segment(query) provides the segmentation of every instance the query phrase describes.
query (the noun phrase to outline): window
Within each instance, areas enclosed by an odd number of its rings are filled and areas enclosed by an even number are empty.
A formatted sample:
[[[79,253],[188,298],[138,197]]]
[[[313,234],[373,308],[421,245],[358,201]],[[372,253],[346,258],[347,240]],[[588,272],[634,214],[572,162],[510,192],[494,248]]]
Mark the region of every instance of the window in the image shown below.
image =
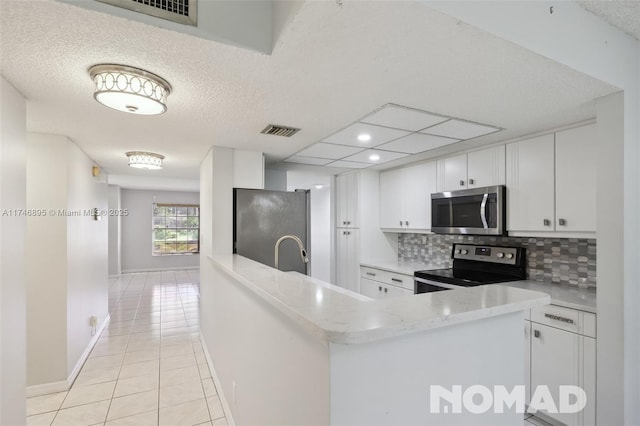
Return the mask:
[[[152,236],[153,248],[152,255],[165,255],[190,254],[199,253],[199,205],[171,204],[153,204],[153,216],[152,221],[153,225]]]

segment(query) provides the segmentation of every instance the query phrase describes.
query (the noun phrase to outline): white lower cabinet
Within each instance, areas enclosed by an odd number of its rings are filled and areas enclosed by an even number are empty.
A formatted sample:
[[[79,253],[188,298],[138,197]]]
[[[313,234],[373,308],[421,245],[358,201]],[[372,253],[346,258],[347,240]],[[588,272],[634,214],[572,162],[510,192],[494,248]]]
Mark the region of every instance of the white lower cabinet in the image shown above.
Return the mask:
[[[525,320],[525,346],[529,351],[527,360],[525,355],[525,362],[529,367],[530,377],[524,382],[530,385],[530,392],[527,392],[527,404],[536,400],[536,392],[540,392],[540,387],[547,386],[554,403],[560,412],[561,397],[560,390],[565,386],[577,386],[583,389],[586,395],[586,407],[577,413],[538,411],[543,414],[570,426],[584,426],[595,425],[596,387],[596,355],[595,318],[594,314],[551,305],[547,307],[532,309],[531,322]],[[576,404],[575,397],[570,396],[569,404]],[[527,336],[529,324],[530,330]]]
[[[366,296],[377,299],[402,296],[413,295],[413,277],[408,275],[393,273],[388,271],[367,267],[361,267],[360,293]]]
[[[360,292],[359,272],[359,229],[351,228],[352,229],[338,228],[336,236],[336,284],[342,287],[355,292]]]

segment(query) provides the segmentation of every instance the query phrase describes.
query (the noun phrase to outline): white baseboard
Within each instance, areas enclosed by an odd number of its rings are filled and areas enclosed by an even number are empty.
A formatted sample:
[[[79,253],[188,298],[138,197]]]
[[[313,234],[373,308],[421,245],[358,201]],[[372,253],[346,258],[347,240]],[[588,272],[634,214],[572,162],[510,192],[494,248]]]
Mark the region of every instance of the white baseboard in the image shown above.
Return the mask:
[[[122,274],[132,273],[149,272],[161,272],[166,271],[189,270],[194,270],[199,269],[199,265],[194,266],[175,267],[161,268],[150,268],[136,269],[132,269],[122,270]]]
[[[80,358],[71,373],[66,380],[42,384],[38,385],[28,386],[26,390],[26,394],[27,398],[65,391],[69,390],[77,377],[81,369],[98,340],[101,334],[110,321],[110,314],[107,314],[105,319],[94,335]]]
[[[203,348],[204,354],[214,382],[215,386],[218,391],[218,395],[220,399],[222,407],[226,417],[227,423],[230,426],[235,426],[235,422],[232,415],[230,408],[223,391],[222,385],[216,373],[215,369],[205,342],[201,332],[200,335],[200,340]]]

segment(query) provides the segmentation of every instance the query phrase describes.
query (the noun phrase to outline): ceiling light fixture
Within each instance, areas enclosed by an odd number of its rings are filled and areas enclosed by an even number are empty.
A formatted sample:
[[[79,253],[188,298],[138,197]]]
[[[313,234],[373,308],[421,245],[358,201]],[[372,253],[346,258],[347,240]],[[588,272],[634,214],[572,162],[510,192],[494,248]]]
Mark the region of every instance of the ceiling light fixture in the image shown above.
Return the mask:
[[[323,187],[323,184],[315,184],[314,187],[319,190],[322,189],[323,189],[324,185]]]
[[[148,152],[132,151],[134,152],[127,152],[126,155],[129,159],[129,166],[136,168],[144,169],[149,170],[155,170],[162,169],[162,161],[165,157],[159,154]]]
[[[368,134],[361,134],[356,138],[361,142],[367,142],[371,140],[371,136]]]
[[[94,98],[100,103],[110,108],[125,112],[142,115],[154,115],[164,113],[167,109],[166,102],[171,90],[170,84],[161,77],[141,69],[122,65],[106,64],[101,64],[90,67],[89,72],[95,84]]]
[[[373,154],[369,156],[369,160],[373,161],[377,161],[380,160],[380,156],[376,154]]]

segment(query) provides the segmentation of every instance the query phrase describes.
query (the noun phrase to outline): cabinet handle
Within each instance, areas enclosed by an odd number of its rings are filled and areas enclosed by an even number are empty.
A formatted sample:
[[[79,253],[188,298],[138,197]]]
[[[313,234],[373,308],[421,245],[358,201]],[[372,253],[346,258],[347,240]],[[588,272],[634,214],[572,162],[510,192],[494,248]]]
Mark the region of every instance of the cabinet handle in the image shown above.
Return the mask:
[[[408,227],[409,226],[409,222],[407,221],[405,221],[405,225]]]
[[[343,231],[343,235],[346,235],[346,231]]]
[[[565,226],[566,224],[566,220],[561,218],[560,218],[558,222],[560,226]]]
[[[382,291],[382,287],[380,285],[379,287],[379,291]]]
[[[472,185],[475,183],[474,179],[469,179],[468,182],[471,186]]]
[[[563,322],[570,324],[574,324],[574,320],[569,318],[559,316],[547,313],[546,313],[543,315],[547,318]]]
[[[398,282],[398,283],[402,283],[403,281],[400,279],[395,278],[391,278],[391,281]]]
[[[540,338],[540,336],[541,334],[539,330],[534,330],[534,337],[536,338]]]
[[[350,235],[350,231],[345,232],[348,234],[346,235]]]
[[[543,225],[546,226],[550,226],[550,220],[546,219],[543,220]]]
[[[372,276],[376,276],[376,275],[375,273],[367,272],[366,271],[366,275]]]
[[[342,222],[344,226],[345,225],[348,223],[345,221]]]
[[[400,227],[402,227],[402,222],[403,224],[402,220],[399,221]]]
[[[384,292],[387,293],[388,292],[388,288],[384,288]]]
[[[464,180],[460,180],[460,186],[464,186],[465,185],[465,181]]]

